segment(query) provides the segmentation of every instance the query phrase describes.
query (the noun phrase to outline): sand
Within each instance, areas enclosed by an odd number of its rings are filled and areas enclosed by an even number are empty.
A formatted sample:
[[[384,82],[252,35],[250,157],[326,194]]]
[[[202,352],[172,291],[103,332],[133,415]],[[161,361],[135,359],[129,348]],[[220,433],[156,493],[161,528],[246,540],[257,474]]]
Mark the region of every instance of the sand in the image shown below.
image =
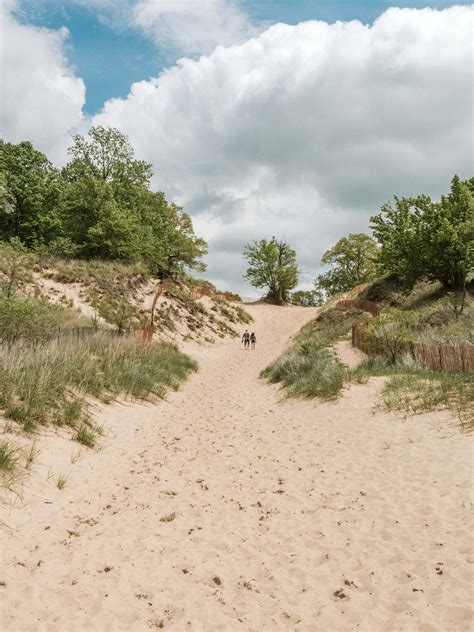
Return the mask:
[[[472,495],[472,437],[462,433],[446,412],[408,418],[372,411],[382,378],[346,388],[337,403],[281,399],[278,389],[257,379],[260,370],[282,351],[290,336],[315,314],[311,309],[249,306],[256,320],[257,351],[244,351],[238,341],[225,341],[211,347],[189,347],[201,368],[178,393],[155,405],[120,403],[100,410],[97,417],[107,430],[100,452],[81,449],[52,431],[39,442],[43,451],[24,485],[23,500],[4,508],[2,594],[3,631],[135,631],[159,629],[185,631],[297,631],[330,632],[356,631],[460,632],[472,629],[471,611],[473,554],[470,515]],[[63,491],[55,486],[60,472],[68,477]]]

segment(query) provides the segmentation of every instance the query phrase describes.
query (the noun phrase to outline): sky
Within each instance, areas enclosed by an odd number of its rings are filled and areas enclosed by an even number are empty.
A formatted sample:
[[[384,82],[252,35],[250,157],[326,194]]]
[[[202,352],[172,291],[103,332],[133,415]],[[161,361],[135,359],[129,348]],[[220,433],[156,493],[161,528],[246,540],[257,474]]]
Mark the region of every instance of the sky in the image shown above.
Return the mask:
[[[321,254],[347,232],[367,232],[369,217],[394,195],[414,195],[423,192],[436,197],[447,190],[454,172],[465,178],[473,176],[472,133],[473,13],[468,3],[399,1],[396,7],[382,0],[120,0],[4,0],[1,11],[2,137],[11,142],[30,140],[57,164],[64,164],[71,133],[84,133],[93,124],[113,125],[128,135],[138,157],[154,164],[153,185],[190,212],[197,232],[209,240],[208,277],[221,288],[252,294],[241,277],[246,266],[240,254],[246,241],[275,235],[288,241],[298,253],[302,287],[309,288],[320,269]]]

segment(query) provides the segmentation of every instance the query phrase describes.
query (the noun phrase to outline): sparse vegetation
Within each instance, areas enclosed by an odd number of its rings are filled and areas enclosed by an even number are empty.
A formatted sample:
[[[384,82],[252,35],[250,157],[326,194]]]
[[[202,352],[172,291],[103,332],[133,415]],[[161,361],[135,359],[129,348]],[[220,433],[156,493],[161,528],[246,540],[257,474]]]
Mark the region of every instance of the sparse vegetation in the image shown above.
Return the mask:
[[[61,473],[58,477],[56,484],[56,485],[59,490],[63,490],[65,487],[67,483],[67,476],[62,474]]]
[[[471,374],[465,373],[453,373],[425,370],[412,363],[389,363],[381,358],[371,358],[352,372],[351,379],[357,381],[364,381],[373,375],[386,375],[390,378],[384,386],[380,396],[379,405],[381,409],[392,411],[400,411],[409,415],[440,409],[450,410],[458,419],[463,429],[468,430],[474,429],[474,381]]]

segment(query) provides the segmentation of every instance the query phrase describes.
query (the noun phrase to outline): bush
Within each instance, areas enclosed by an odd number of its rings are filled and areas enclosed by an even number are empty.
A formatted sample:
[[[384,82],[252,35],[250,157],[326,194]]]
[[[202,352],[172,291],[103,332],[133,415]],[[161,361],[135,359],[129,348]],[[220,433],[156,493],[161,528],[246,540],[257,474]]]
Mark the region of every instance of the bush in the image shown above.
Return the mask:
[[[414,340],[414,334],[415,316],[412,312],[407,312],[394,308],[390,308],[384,311],[370,322],[369,328],[364,340],[364,346],[369,352],[378,353],[388,358],[390,362],[394,363],[402,357],[407,351],[410,345]]]
[[[18,289],[20,288],[31,280],[31,268],[33,264],[33,257],[17,238],[13,238],[7,243],[0,243],[0,286],[1,294],[9,298],[14,297]]]
[[[265,370],[262,375],[272,383],[282,382],[289,395],[311,397],[318,396],[326,400],[335,399],[343,386],[346,372],[344,368],[327,349],[322,348],[317,344],[306,343],[287,352]]]
[[[50,340],[59,326],[63,323],[66,317],[66,313],[64,309],[45,300],[32,300],[24,298],[0,298],[0,342],[10,345],[20,339],[32,343],[38,343]]]

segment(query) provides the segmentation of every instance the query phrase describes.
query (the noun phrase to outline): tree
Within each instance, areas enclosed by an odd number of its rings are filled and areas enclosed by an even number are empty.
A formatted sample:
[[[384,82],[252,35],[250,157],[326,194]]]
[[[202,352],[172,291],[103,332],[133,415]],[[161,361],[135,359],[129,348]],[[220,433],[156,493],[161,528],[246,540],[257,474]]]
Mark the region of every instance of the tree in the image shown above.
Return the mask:
[[[324,290],[330,296],[340,292],[348,291],[359,284],[364,283],[374,278],[376,273],[376,263],[379,253],[379,249],[374,239],[364,233],[351,234],[341,239],[330,249],[324,253],[321,260],[321,264],[331,266],[329,271],[317,277],[317,287]]]
[[[39,242],[48,241],[60,234],[60,223],[57,211],[62,185],[59,171],[55,169],[46,156],[34,148],[30,142],[22,142],[17,145],[0,141],[0,239],[7,240],[13,237],[19,238],[27,247]]]
[[[319,289],[315,289],[307,291],[302,290],[296,291],[292,293],[290,298],[290,302],[295,305],[308,306],[312,306],[314,307],[323,305],[324,299],[323,292]]]
[[[120,185],[131,184],[138,186],[148,186],[153,172],[151,164],[134,159],[134,151],[126,136],[116,129],[97,126],[90,128],[87,138],[80,135],[73,135],[73,145],[67,150],[72,159],[63,172],[71,180],[91,176],[103,181]]]
[[[172,276],[183,273],[187,268],[203,272],[207,267],[201,259],[207,252],[207,244],[205,240],[195,235],[190,216],[184,212],[183,208],[167,202],[164,194],[147,191],[143,196],[140,206],[141,218],[146,234],[142,241],[142,248],[141,257],[146,262],[153,273],[161,277]]]
[[[455,175],[451,183],[451,192],[446,196],[442,196],[440,202],[433,202],[429,196],[421,195],[415,198],[395,198],[395,205],[385,204],[378,215],[371,217],[371,223],[374,234],[381,246],[380,260],[385,269],[396,274],[400,280],[412,285],[420,277],[440,281],[446,289],[456,292],[465,292],[467,274],[473,270],[474,262],[474,178],[463,182]]]
[[[207,242],[195,235],[191,219],[180,207],[168,203],[163,193],[150,191],[149,184],[152,173],[151,165],[135,159],[133,149],[124,135],[114,129],[95,127],[90,130],[88,139],[77,135],[69,152],[73,159],[62,172],[68,183],[64,198],[63,215],[66,232],[79,247],[80,256],[146,262],[152,272],[163,277],[183,272],[187,268],[203,271],[206,267],[201,258],[207,253]]]
[[[268,288],[266,298],[269,301],[280,305],[289,300],[289,293],[298,283],[298,270],[295,251],[287,244],[273,237],[269,241],[265,239],[259,240],[246,245],[243,254],[249,265],[244,276],[255,288]]]

